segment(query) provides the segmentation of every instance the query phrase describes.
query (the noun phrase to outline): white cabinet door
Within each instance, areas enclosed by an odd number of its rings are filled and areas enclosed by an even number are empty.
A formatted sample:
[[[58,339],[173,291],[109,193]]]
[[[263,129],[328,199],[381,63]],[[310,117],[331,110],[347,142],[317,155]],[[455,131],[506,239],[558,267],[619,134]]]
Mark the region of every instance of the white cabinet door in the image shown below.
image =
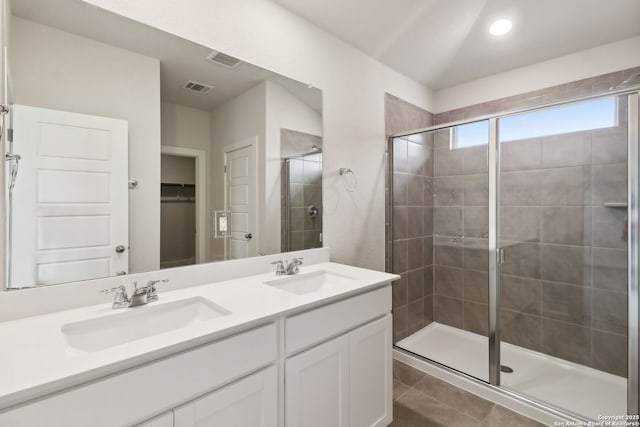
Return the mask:
[[[277,376],[275,367],[270,367],[208,394],[196,400],[174,410],[174,422],[176,427],[277,427]]]
[[[349,420],[349,382],[348,365],[349,337],[344,335],[306,351],[285,361],[285,423],[287,427],[347,427]]]
[[[392,316],[388,315],[383,318],[370,323],[356,330],[349,334],[350,384],[350,427],[380,427],[387,426],[392,419]]]
[[[154,418],[153,419],[138,425],[135,427],[174,427],[173,411],[169,412]]]

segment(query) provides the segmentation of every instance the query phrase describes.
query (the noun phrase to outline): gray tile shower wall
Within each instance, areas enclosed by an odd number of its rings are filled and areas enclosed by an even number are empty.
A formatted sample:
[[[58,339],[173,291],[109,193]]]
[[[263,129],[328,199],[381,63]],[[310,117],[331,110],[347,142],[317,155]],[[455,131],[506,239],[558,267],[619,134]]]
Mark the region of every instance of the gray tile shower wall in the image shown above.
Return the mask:
[[[618,98],[618,126],[501,143],[501,244],[506,250],[506,263],[501,267],[502,337],[504,341],[622,376],[626,375],[627,288],[626,217],[625,209],[603,206],[607,203],[626,202],[626,99]],[[434,150],[434,320],[485,335],[487,331],[487,246],[482,234],[486,232],[487,176],[481,165],[485,165],[486,146],[451,150],[447,145],[449,129],[435,133]],[[640,70],[640,67],[435,115],[435,123],[444,123],[526,106],[534,106],[599,92]],[[466,167],[465,159],[473,159],[477,162]]]
[[[533,107],[590,95],[604,93],[611,87],[618,84],[628,77],[640,72],[640,67],[632,68],[542,89],[465,107],[434,114],[434,124],[443,124],[521,108]],[[605,148],[600,144],[599,149]]]
[[[287,129],[281,129],[281,158],[294,157],[289,162],[289,194],[287,194],[287,183],[282,179],[281,200],[281,212],[286,213],[288,196],[289,215],[281,215],[281,247],[283,251],[290,251],[322,247],[320,235],[322,231],[322,153],[300,157],[295,156],[311,152],[314,145],[322,148],[322,137]],[[308,213],[311,206],[317,207],[317,213],[314,217]],[[286,163],[282,162],[281,176],[286,177]]]
[[[401,275],[401,279],[393,283],[394,343],[420,329],[433,321],[433,253],[432,249],[433,219],[432,194],[433,160],[433,138],[418,135],[409,138],[397,138],[391,142],[393,146],[393,159],[388,164],[388,177],[393,174],[394,190],[389,192],[389,179],[386,184],[387,209],[386,214],[387,270]],[[387,93],[385,100],[386,131],[387,135],[418,128],[430,126],[433,122],[432,114]],[[393,214],[393,231],[391,227],[391,214]],[[393,248],[393,264],[390,258]],[[389,200],[391,193],[394,200]]]
[[[433,193],[434,215],[433,231],[434,271],[434,321],[481,334],[487,334],[488,320],[488,148],[486,144],[465,148],[455,147],[452,142],[458,129],[447,128],[433,132],[434,142],[434,189]]]

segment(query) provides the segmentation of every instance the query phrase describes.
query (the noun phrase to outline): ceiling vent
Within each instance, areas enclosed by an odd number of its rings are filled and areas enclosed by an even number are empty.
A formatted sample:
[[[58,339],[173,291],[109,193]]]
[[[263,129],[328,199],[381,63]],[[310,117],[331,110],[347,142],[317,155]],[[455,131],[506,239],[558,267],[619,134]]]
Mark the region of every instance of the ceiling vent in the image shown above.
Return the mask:
[[[207,55],[206,59],[214,63],[224,66],[228,68],[235,68],[243,62],[236,58],[218,51],[213,51],[208,55]]]
[[[206,93],[210,91],[214,87],[208,85],[196,82],[189,80],[184,84],[183,88],[194,91],[200,93]]]

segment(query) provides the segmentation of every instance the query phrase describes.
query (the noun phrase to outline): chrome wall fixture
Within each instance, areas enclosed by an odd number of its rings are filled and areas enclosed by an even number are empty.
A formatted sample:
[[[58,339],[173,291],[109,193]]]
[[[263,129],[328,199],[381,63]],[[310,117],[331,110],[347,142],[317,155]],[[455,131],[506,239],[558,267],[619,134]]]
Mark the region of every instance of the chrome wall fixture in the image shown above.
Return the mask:
[[[393,346],[402,353],[415,357],[476,382],[481,382],[488,387],[556,415],[561,415],[570,420],[589,421],[582,417],[547,403],[534,400],[514,391],[501,387],[500,376],[501,359],[500,348],[501,341],[499,312],[500,304],[500,266],[504,261],[504,252],[500,245],[500,148],[498,130],[498,119],[510,115],[607,96],[628,96],[628,203],[615,203],[615,208],[628,208],[628,354],[627,407],[628,415],[637,415],[640,411],[640,392],[639,388],[640,362],[640,314],[640,293],[639,289],[640,277],[640,151],[639,147],[640,121],[640,85],[623,87],[619,85],[604,93],[586,96],[534,107],[516,109],[396,134],[389,137],[387,145],[387,163],[389,203],[393,201],[393,171],[391,166],[393,158],[393,139],[425,132],[430,132],[481,121],[488,121],[489,125],[488,177],[489,181],[488,238],[489,262],[489,312],[488,316],[489,354],[489,382],[481,381],[466,373],[454,370],[436,361],[431,360],[398,347]],[[388,245],[390,251],[388,270],[393,266],[393,245]],[[344,176],[349,169],[341,168],[340,175]],[[391,217],[389,222],[393,225],[393,209],[389,209]],[[393,239],[392,234],[386,242]],[[393,227],[389,226],[390,234]]]
[[[20,155],[15,153],[9,152],[5,152],[5,161],[10,163],[10,168],[9,189],[12,190],[15,186],[16,181],[18,172],[19,164],[21,157]],[[0,104],[0,114],[1,118],[0,129],[0,142],[6,144],[5,140],[9,135],[9,129],[6,129],[6,117],[10,111],[8,105],[4,104]]]
[[[354,192],[357,187],[358,182],[357,181],[357,177],[351,168],[339,168],[339,174],[342,179],[342,183],[345,189],[349,192]]]

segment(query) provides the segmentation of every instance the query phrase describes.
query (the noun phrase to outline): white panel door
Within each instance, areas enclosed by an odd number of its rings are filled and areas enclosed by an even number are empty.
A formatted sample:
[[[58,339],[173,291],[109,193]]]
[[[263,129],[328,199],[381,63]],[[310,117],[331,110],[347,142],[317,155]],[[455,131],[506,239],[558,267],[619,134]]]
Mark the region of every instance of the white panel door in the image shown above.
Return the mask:
[[[306,351],[285,361],[285,423],[287,427],[347,427],[349,423],[349,337],[344,335]]]
[[[173,411],[169,412],[154,418],[153,419],[138,425],[135,427],[174,427],[174,420]]]
[[[15,105],[13,109],[14,151],[21,155],[19,174],[11,196],[11,256],[10,287],[32,286],[83,280],[114,275],[128,270],[128,123],[123,120],[24,106]],[[118,245],[124,247],[120,253],[115,250]]]
[[[277,398],[278,394],[276,368],[273,366],[206,395],[203,397],[174,410],[174,422],[176,427],[277,427]]]
[[[372,322],[356,330],[349,334],[350,382],[350,427],[383,427],[388,425],[392,420],[392,316],[388,315],[383,318]]]
[[[226,188],[226,210],[231,211],[229,249],[229,258],[234,259],[251,257],[257,255],[257,205],[256,196],[257,192],[256,183],[256,148],[255,140],[251,139],[244,143],[235,144],[226,149],[225,158],[226,172],[225,176]]]

